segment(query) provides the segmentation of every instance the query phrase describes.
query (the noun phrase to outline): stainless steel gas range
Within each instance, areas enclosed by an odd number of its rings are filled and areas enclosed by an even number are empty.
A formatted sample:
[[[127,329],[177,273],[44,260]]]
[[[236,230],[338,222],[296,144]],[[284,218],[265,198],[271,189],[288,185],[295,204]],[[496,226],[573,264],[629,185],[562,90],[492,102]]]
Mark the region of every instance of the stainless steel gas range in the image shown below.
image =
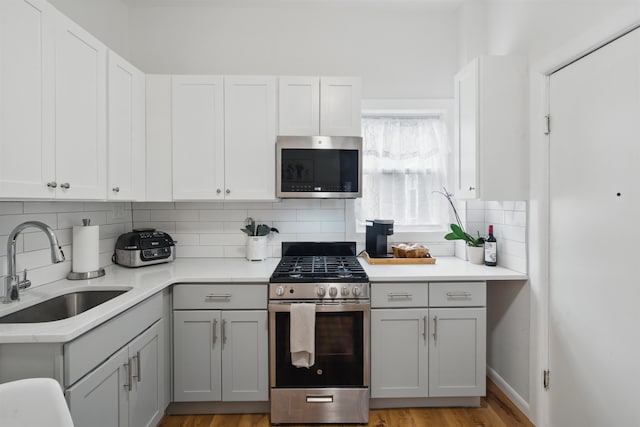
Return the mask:
[[[356,258],[356,242],[283,242],[282,247],[282,258],[270,279],[269,290],[269,313],[271,422],[275,424],[288,423],[368,423],[370,386],[369,360],[370,301],[368,276]],[[290,343],[292,306],[303,303],[315,305],[315,313],[313,363],[308,367],[293,366]]]

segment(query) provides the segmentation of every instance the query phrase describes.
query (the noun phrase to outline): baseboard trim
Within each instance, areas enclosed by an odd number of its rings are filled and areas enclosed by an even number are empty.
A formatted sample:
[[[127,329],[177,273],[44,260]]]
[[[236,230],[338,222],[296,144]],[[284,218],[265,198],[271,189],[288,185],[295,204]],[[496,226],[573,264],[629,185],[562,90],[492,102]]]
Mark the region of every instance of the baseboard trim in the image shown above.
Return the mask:
[[[260,413],[270,413],[270,406],[269,402],[171,402],[166,410],[166,415],[183,415],[206,414],[225,414]]]
[[[370,409],[402,408],[413,407],[481,407],[481,397],[426,397],[424,398],[374,398],[370,399]]]
[[[531,421],[530,411],[530,407],[528,402],[523,398],[493,369],[487,366],[487,376],[526,417]]]

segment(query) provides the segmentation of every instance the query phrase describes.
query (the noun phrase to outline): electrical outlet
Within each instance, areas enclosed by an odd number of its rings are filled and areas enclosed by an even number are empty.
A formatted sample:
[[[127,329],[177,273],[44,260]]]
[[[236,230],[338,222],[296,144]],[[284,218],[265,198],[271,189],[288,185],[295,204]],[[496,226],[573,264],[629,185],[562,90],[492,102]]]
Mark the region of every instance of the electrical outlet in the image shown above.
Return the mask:
[[[120,220],[125,219],[125,208],[123,203],[115,203],[113,206],[113,219],[116,220]]]

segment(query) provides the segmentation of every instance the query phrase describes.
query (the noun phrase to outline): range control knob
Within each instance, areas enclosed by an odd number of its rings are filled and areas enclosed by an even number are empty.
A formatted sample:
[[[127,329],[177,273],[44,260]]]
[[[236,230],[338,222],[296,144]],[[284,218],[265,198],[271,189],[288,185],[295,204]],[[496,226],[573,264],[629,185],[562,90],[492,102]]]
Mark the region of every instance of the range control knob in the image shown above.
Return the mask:
[[[283,296],[285,292],[284,287],[282,286],[278,286],[275,291],[276,295],[279,296]]]
[[[324,297],[326,293],[326,289],[322,286],[319,286],[317,289],[317,296],[322,297]]]
[[[330,287],[329,290],[329,295],[332,297],[336,297],[338,293],[338,289],[335,287]]]
[[[341,295],[346,297],[347,296],[349,295],[349,288],[347,286],[343,286],[341,289]]]
[[[356,286],[355,288],[354,286],[352,293],[353,291],[353,295],[357,297],[361,295],[361,288]]]

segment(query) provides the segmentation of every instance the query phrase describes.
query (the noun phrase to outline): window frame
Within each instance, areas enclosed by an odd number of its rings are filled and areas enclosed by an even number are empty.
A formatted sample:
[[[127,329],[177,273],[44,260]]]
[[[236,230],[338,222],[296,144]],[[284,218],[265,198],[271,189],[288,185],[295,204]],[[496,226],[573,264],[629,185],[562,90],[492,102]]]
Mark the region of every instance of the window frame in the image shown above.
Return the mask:
[[[408,117],[415,116],[437,115],[443,118],[447,133],[447,144],[449,151],[447,155],[447,174],[446,183],[453,183],[453,153],[454,116],[454,99],[364,99],[362,101],[361,116],[371,115],[396,116]],[[424,242],[441,240],[448,229],[448,223],[440,226],[429,227],[423,231],[400,231],[394,230],[394,234],[388,238],[390,242]],[[345,210],[346,208],[345,238],[351,241],[365,241],[365,230],[357,231],[355,221],[355,200],[351,199],[346,201]]]

